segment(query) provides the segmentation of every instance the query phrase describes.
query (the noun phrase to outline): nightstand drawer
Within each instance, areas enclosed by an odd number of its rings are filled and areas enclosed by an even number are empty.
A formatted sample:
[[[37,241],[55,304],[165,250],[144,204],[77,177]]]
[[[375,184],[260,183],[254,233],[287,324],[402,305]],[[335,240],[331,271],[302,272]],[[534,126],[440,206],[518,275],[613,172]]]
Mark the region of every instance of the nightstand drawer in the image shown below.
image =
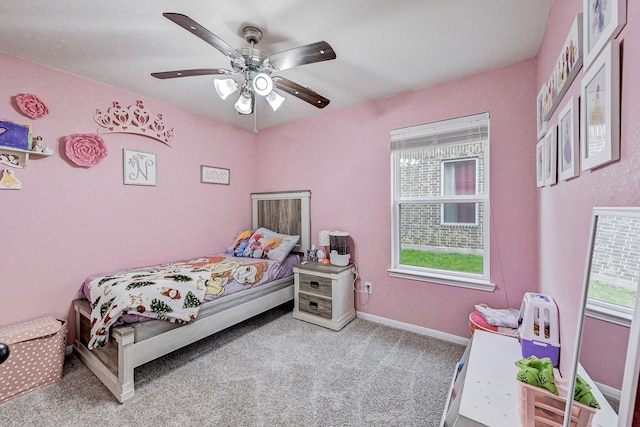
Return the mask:
[[[299,276],[299,287],[301,292],[307,292],[331,298],[332,294],[331,278],[322,277],[300,273]]]
[[[331,300],[303,293],[298,293],[299,301],[299,310],[312,314],[330,319],[332,318],[332,302]]]

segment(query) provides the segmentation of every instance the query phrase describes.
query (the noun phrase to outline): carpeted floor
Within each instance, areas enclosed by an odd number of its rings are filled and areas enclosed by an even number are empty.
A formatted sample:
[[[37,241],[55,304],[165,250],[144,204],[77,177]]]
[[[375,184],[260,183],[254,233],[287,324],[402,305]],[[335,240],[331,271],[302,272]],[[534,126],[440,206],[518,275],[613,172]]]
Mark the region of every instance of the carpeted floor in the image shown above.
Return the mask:
[[[463,346],[385,326],[357,318],[341,331],[336,332],[291,318],[291,307],[285,305],[136,369],[135,397],[121,405],[75,355],[67,356],[62,380],[56,384],[0,405],[0,426],[97,426],[102,425],[137,426],[438,426],[454,367],[464,350]]]

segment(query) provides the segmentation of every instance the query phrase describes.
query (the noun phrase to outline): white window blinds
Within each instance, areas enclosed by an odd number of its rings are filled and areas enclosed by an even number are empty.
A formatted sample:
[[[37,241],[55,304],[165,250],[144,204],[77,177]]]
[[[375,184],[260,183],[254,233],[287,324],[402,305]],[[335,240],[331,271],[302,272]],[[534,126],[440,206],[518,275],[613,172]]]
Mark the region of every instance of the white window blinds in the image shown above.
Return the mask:
[[[488,139],[489,113],[481,113],[470,116],[466,116],[430,124],[426,124],[394,130],[391,131],[391,151],[408,150],[433,145],[442,145],[477,142]]]

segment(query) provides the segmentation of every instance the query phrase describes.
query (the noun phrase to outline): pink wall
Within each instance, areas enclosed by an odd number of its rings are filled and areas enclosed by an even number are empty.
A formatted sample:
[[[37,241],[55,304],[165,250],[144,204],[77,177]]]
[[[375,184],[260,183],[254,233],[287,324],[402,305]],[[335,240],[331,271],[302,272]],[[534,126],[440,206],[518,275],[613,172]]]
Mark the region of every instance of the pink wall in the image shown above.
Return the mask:
[[[535,130],[536,60],[529,60],[485,73],[339,111],[335,111],[315,119],[261,131],[257,152],[258,161],[270,165],[270,173],[259,180],[258,185],[262,192],[292,185],[312,190],[312,239],[317,244],[318,230],[337,229],[349,231],[355,247],[352,252],[362,279],[373,283],[373,293],[369,295],[358,294],[356,304],[359,311],[460,336],[470,336],[467,317],[476,303],[485,302],[494,307],[519,306],[524,292],[537,289],[537,212],[534,161]],[[484,292],[389,277],[387,270],[390,266],[390,131],[397,128],[478,113],[490,112],[491,151],[492,281],[498,285],[494,293]]]
[[[539,252],[540,288],[542,292],[553,296],[559,308],[561,319],[561,370],[568,370],[569,356],[573,351],[579,301],[583,284],[592,208],[599,206],[640,206],[640,186],[637,166],[640,159],[640,146],[637,141],[640,134],[640,127],[637,118],[640,114],[640,82],[636,76],[640,67],[640,3],[629,0],[626,26],[617,38],[623,43],[621,93],[621,160],[593,171],[581,172],[580,177],[539,190],[539,217],[540,240]],[[604,322],[590,321],[586,328],[598,331],[596,338],[586,336],[582,362],[594,380],[617,388],[621,387],[628,329]],[[566,0],[554,4],[541,50],[538,57],[537,88],[549,77],[576,15],[582,12],[583,0]],[[564,99],[580,94],[581,72],[569,89]],[[552,118],[549,124],[558,124],[557,111]]]
[[[52,157],[32,160],[28,168],[14,170],[24,186],[20,191],[0,191],[2,236],[0,242],[0,326],[45,315],[68,318],[80,284],[91,273],[203,254],[222,249],[234,232],[250,224],[249,192],[290,189],[312,189],[312,236],[316,242],[319,229],[347,229],[353,237],[352,252],[363,280],[374,282],[373,295],[356,297],[358,311],[462,336],[468,336],[467,315],[479,301],[495,307],[519,307],[524,291],[540,291],[555,297],[561,316],[561,369],[566,368],[574,339],[584,268],[592,206],[640,206],[637,166],[640,159],[639,130],[640,84],[633,74],[640,69],[639,3],[629,1],[628,24],[619,37],[623,42],[621,161],[542,190],[535,188],[535,99],[539,88],[549,75],[576,14],[582,11],[582,0],[567,0],[555,3],[539,57],[477,75],[391,97],[252,134],[145,98],[145,104],[151,111],[164,113],[165,121],[177,131],[171,148],[149,138],[123,134],[104,135],[111,154],[98,166],[88,169],[71,166],[62,153],[61,141],[67,134],[96,131],[92,118],[95,109],[108,107],[114,99],[130,106],[139,96],[1,54],[0,117],[26,121],[13,106],[10,98],[21,93],[35,93],[47,103],[52,113],[33,122],[35,135],[40,135],[56,150]],[[491,114],[492,280],[498,286],[494,293],[476,291],[390,277],[390,199],[389,132],[393,129],[487,111]],[[158,153],[159,185],[153,188],[122,185],[122,147]],[[623,355],[611,351],[606,361],[590,351],[591,359],[584,364],[596,380],[619,387]],[[231,168],[231,186],[199,184],[200,163]],[[597,326],[613,349],[623,344],[625,331],[607,324]],[[581,73],[565,96],[578,95]]]
[[[538,291],[551,295],[558,304],[561,320],[561,369],[567,371],[573,350],[586,256],[591,213],[593,206],[628,206],[640,204],[636,170],[640,147],[631,141],[640,134],[636,121],[639,84],[632,74],[638,69],[638,3],[629,4],[628,23],[619,37],[624,43],[622,94],[622,142],[621,161],[592,172],[582,172],[579,178],[536,190],[532,156],[535,149],[535,98],[540,87],[549,76],[576,15],[582,11],[582,0],[556,2],[552,11],[546,35],[537,61],[528,61],[478,75],[335,112],[313,120],[279,127],[261,132],[258,157],[278,170],[258,182],[261,190],[277,189],[289,181],[312,190],[313,237],[323,228],[350,230],[355,246],[354,254],[362,279],[373,282],[375,291],[369,296],[357,295],[357,309],[363,312],[467,337],[466,315],[477,302],[485,302],[494,306],[518,307],[525,291]],[[391,278],[386,271],[390,264],[390,215],[389,130],[474,113],[491,112],[492,281],[499,286],[494,294]],[[607,361],[592,347],[598,347],[598,341],[586,336],[584,364],[595,380],[620,388],[628,330],[620,327],[592,322],[620,350],[609,354]],[[566,95],[566,99],[579,93],[580,73]],[[300,164],[302,171],[288,168],[292,164]],[[557,113],[550,122],[557,123]]]
[[[109,270],[219,252],[233,237],[235,231],[250,225],[250,193],[254,185],[254,178],[250,172],[255,160],[253,134],[147,99],[143,102],[153,114],[162,113],[167,125],[176,129],[171,148],[151,138],[127,134],[103,134],[110,154],[99,165],[88,169],[75,166],[64,155],[64,137],[74,133],[95,133],[98,127],[92,118],[97,108],[105,110],[116,99],[124,106],[133,105],[139,96],[0,53],[2,83],[0,87],[0,118],[32,122],[34,135],[41,135],[54,151],[52,157],[32,159],[26,169],[12,169],[22,184],[22,190],[0,190],[0,292],[0,326],[48,315],[64,319],[72,317],[71,301],[75,298],[84,279],[91,274]],[[123,186],[122,148],[127,148],[156,153],[158,164],[158,187]],[[50,114],[36,121],[22,116],[12,104],[13,97],[21,93],[34,93],[48,105]],[[230,186],[199,184],[201,164],[224,167],[232,169]]]

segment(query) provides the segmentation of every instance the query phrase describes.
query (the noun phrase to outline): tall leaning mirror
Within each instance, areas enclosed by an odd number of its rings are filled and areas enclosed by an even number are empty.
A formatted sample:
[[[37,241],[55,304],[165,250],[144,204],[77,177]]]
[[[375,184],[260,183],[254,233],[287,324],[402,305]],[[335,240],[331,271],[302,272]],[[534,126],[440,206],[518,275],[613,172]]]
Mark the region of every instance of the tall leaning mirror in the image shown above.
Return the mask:
[[[614,427],[632,427],[633,423],[639,375],[640,305],[637,291],[640,278],[640,208],[625,207],[621,208],[593,208],[591,232],[580,311],[577,327],[575,351],[570,374],[568,396],[573,396],[575,391],[575,380],[577,376],[590,378],[591,386],[599,388],[614,398],[611,405],[607,402],[602,402],[602,409],[596,411],[593,426]],[[571,415],[574,408],[573,400],[569,398],[565,412],[564,427],[571,426]],[[605,398],[598,392],[600,399]],[[619,397],[618,403],[614,397]]]

